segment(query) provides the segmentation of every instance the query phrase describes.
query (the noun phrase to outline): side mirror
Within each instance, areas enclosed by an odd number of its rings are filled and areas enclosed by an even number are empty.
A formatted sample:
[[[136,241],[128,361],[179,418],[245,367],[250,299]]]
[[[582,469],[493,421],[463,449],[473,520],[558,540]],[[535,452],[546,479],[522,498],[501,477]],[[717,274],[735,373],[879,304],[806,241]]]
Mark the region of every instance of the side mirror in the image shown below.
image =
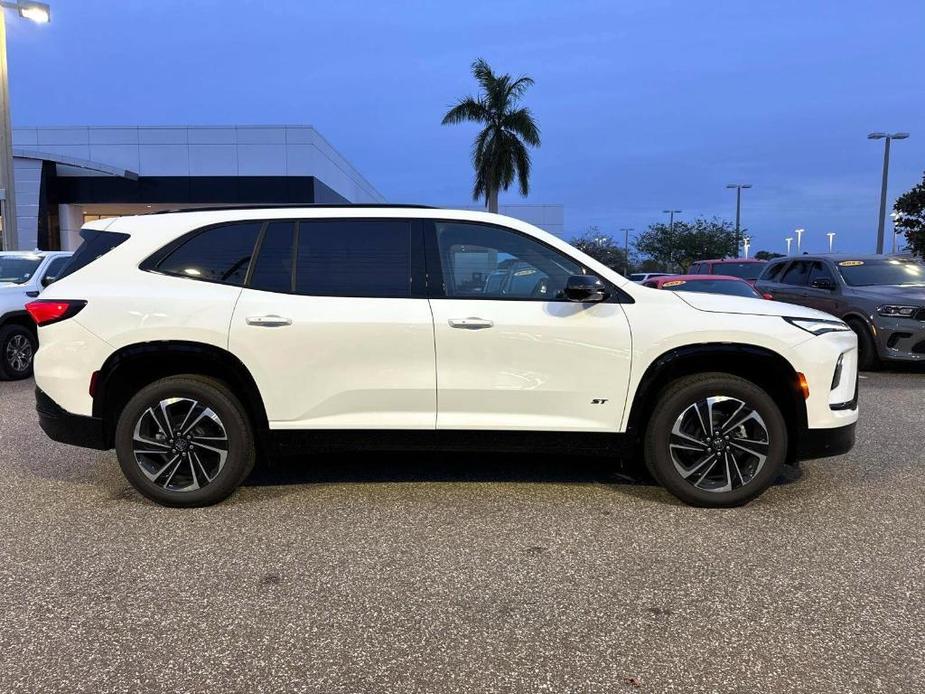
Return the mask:
[[[770,293],[765,291],[762,295],[762,297],[766,300],[774,300],[774,296]]]
[[[57,277],[46,274],[40,282],[43,288],[48,286],[56,281]]]
[[[836,288],[834,281],[828,278],[819,278],[812,281],[811,285],[813,288],[831,291]]]
[[[605,300],[608,296],[604,283],[597,277],[590,275],[575,275],[569,277],[565,290],[565,295],[568,300],[575,302],[599,302]]]

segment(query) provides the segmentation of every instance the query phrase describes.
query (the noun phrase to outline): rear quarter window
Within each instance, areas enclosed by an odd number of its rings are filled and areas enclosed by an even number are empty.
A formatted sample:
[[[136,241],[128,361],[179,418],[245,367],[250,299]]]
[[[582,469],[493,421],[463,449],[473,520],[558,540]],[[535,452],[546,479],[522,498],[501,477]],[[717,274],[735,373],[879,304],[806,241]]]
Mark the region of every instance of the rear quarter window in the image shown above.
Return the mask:
[[[206,228],[188,237],[176,248],[168,247],[166,256],[152,263],[151,259],[142,264],[142,269],[151,270],[165,274],[199,280],[236,286],[243,286],[258,237],[264,222],[257,221],[225,224]]]
[[[54,280],[58,281],[82,269],[118,246],[129,238],[127,234],[89,229],[82,229],[79,234],[83,240],[81,244],[61,271]]]

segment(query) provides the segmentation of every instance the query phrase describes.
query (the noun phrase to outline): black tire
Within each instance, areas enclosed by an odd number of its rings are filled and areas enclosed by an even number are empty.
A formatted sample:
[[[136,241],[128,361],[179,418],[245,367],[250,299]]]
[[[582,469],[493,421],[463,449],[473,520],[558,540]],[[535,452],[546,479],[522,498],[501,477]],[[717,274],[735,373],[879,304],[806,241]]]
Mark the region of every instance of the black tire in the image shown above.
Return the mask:
[[[143,388],[126,404],[118,418],[115,434],[115,446],[120,465],[128,481],[144,496],[162,505],[176,507],[196,507],[212,505],[225,499],[245,480],[254,467],[256,454],[252,424],[238,398],[221,381],[196,375],[179,375],[162,379]],[[135,441],[136,426],[142,438],[148,445]],[[160,402],[179,399],[161,409]],[[197,420],[195,427],[188,424],[192,420]],[[174,466],[161,469],[162,464]],[[160,469],[161,474],[151,478]],[[211,410],[215,418],[205,411]]]
[[[862,320],[855,318],[847,319],[847,322],[857,336],[859,353],[858,360],[858,370],[873,371],[880,369],[882,365],[879,355],[877,351],[876,344],[869,328]]]
[[[3,327],[0,331],[0,376],[8,380],[21,380],[31,377],[33,373],[33,360],[37,347],[37,341],[34,334],[23,326],[14,324]]]
[[[691,505],[707,507],[729,507],[742,505],[763,493],[780,474],[787,457],[788,433],[785,421],[773,399],[763,390],[750,381],[726,373],[706,373],[680,379],[668,385],[661,393],[648,424],[644,441],[645,462],[652,476],[673,495]],[[712,411],[713,424],[708,423],[706,410]],[[734,426],[744,415],[749,416],[741,426]],[[707,398],[726,398],[709,404]],[[677,423],[681,436],[672,433]],[[731,462],[725,456],[733,450]],[[694,443],[693,438],[700,439],[706,443]],[[736,410],[740,402],[746,409]],[[732,432],[727,437],[722,434],[728,430]],[[759,439],[767,442],[757,446]],[[710,469],[712,460],[717,464]]]

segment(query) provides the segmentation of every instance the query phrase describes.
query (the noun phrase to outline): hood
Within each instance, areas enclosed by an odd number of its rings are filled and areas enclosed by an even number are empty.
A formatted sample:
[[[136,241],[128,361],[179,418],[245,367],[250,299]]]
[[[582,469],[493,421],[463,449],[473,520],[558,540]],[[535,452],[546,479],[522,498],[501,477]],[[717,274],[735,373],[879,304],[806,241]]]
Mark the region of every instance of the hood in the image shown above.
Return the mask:
[[[920,285],[912,286],[884,285],[849,287],[850,294],[856,297],[882,301],[884,303],[909,303],[925,305],[925,286]]]
[[[785,316],[832,320],[837,318],[824,312],[792,304],[755,298],[739,297],[716,294],[688,292],[673,292],[674,295],[695,309],[706,312],[732,314],[770,316]]]

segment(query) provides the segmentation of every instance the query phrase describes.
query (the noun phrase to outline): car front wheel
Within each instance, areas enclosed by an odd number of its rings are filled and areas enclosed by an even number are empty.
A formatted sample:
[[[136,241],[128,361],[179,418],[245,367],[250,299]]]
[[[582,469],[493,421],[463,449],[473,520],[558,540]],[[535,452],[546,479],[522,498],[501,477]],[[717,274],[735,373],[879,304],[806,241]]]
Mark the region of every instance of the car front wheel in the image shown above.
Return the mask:
[[[786,459],[788,436],[785,421],[773,399],[763,390],[749,381],[729,374],[708,373],[679,379],[664,390],[653,412],[645,437],[645,457],[647,466],[655,479],[678,498],[692,505],[714,507],[725,507],[741,505],[763,493],[778,475]]]
[[[218,503],[230,495],[244,480],[253,468],[255,460],[255,447],[252,427],[246,412],[240,402],[222,382],[213,379],[192,375],[167,377],[143,388],[127,403],[118,419],[115,435],[116,450],[120,465],[127,479],[142,495],[163,505],[181,507],[204,506]]]

